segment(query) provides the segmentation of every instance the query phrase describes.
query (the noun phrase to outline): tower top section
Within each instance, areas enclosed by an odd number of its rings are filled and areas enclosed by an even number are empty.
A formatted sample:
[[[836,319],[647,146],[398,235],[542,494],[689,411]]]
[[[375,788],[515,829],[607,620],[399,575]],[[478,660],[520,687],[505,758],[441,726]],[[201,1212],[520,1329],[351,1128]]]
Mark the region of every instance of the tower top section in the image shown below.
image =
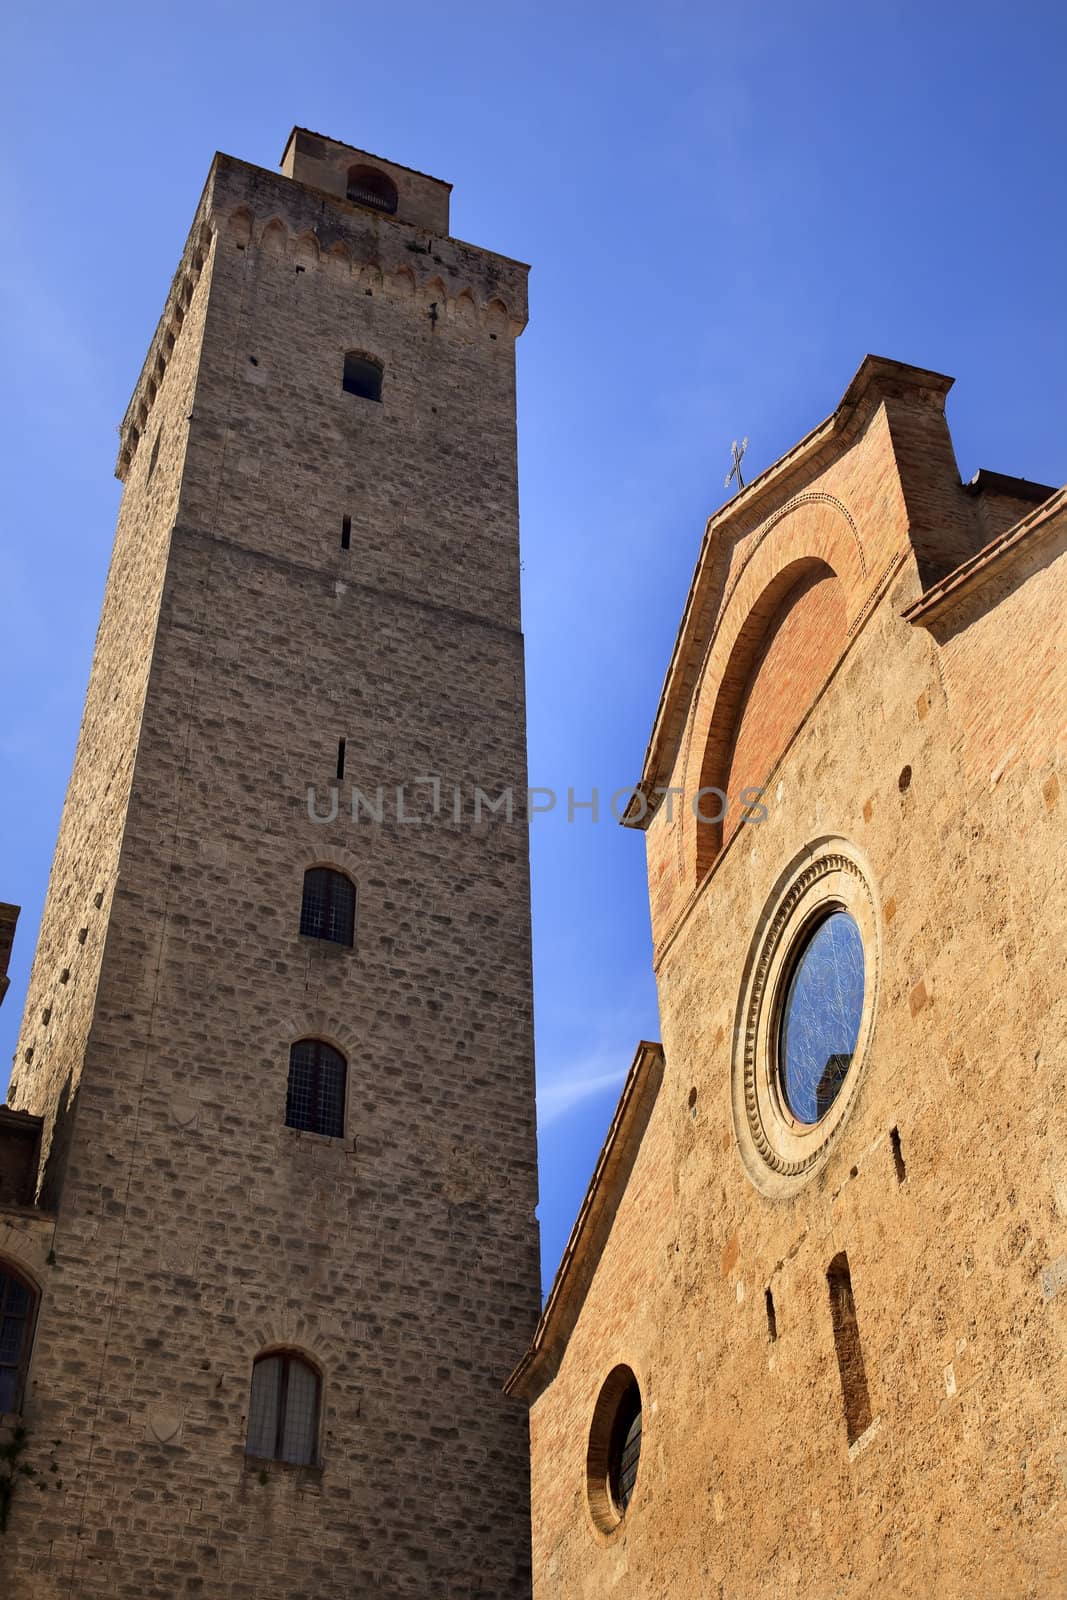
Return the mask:
[[[294,126],[279,164],[284,175],[306,186],[445,236],[449,233],[450,184],[314,132]]]

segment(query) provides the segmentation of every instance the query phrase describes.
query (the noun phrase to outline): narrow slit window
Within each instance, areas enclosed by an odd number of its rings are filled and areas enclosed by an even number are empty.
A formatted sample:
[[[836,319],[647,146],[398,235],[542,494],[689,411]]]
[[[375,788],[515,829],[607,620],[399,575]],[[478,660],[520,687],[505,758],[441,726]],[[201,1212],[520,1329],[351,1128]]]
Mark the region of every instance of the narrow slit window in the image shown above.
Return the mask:
[[[345,354],[343,373],[343,388],[344,392],[375,402],[380,402],[382,395],[383,368],[382,364],[360,353],[350,351]]]
[[[871,1424],[872,1414],[863,1358],[856,1310],[847,1256],[843,1251],[833,1259],[827,1273],[833,1332],[843,1398],[848,1441],[852,1445]]]
[[[895,1172],[898,1184],[902,1184],[906,1178],[906,1166],[903,1156],[900,1136],[898,1128],[894,1126],[890,1131],[890,1140]]]
[[[772,1289],[768,1286],[765,1291],[765,1300],[768,1336],[770,1342],[776,1342],[778,1336],[777,1331],[776,1311]]]
[[[339,780],[344,778],[345,768],[346,741],[343,737],[338,740],[336,775]]]
[[[342,519],[340,544],[342,549],[347,550],[350,548],[351,540],[351,516],[345,515]]]
[[[146,475],[146,483],[151,480],[155,470],[158,459],[160,448],[162,432],[162,425],[157,430],[150,455]]]

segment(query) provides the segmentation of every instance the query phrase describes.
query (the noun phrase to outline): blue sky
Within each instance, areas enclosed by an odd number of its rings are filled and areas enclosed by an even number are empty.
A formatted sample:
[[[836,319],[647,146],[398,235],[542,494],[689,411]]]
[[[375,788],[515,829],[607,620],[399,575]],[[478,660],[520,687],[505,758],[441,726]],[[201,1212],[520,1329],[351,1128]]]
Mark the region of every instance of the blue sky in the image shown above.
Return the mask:
[[[0,1016],[0,1062],[10,1058],[77,729],[119,494],[111,474],[121,418],[215,148],[273,167],[295,122],[453,181],[454,233],[531,263],[531,323],[519,346],[520,460],[531,781],[564,791],[615,790],[637,775],[705,518],[721,501],[731,438],[747,433],[751,471],[765,467],[832,409],[868,350],[954,374],[950,413],[962,475],[983,466],[1058,483],[1067,477],[1063,69],[1067,27],[1061,5],[910,4],[599,4],[374,5],[156,2],[9,9],[0,168],[6,231],[2,317],[0,608],[6,682],[0,730],[0,897],[24,905],[9,996]],[[641,835],[555,813],[532,828],[544,1270],[550,1279],[585,1187],[637,1039],[658,1036]]]

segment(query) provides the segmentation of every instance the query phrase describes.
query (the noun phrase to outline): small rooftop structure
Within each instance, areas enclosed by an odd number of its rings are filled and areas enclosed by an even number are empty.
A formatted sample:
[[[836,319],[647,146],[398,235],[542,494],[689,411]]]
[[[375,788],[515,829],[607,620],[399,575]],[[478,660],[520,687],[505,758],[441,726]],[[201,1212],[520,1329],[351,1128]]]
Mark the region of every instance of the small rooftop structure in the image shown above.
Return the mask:
[[[447,237],[449,231],[449,201],[451,184],[311,131],[296,127],[292,128],[280,164],[284,176],[334,197]]]

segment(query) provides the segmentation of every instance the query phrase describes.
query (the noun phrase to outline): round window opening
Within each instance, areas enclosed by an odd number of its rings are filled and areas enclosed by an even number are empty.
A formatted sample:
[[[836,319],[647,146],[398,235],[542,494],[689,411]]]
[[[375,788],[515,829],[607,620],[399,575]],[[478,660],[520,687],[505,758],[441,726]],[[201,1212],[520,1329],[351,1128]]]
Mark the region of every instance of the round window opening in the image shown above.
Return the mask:
[[[642,1396],[636,1377],[627,1366],[615,1368],[605,1383],[595,1409],[590,1435],[587,1468],[589,1502],[594,1521],[603,1532],[612,1532],[622,1520],[632,1499],[636,1483],[642,1442]]]
[[[752,940],[738,1000],[731,1091],[738,1154],[750,1178],[765,1194],[784,1198],[816,1175],[858,1101],[873,1032],[879,988],[882,919],[863,857],[845,840],[830,836],[806,848],[785,868],[772,888]]]
[[[858,924],[848,912],[838,908],[818,922],[795,956],[783,1003],[778,1046],[778,1066],[781,1088],[788,1111],[799,1124],[812,1125],[822,1121],[837,1099],[854,1058],[862,1021],[865,984],[863,943]]]

